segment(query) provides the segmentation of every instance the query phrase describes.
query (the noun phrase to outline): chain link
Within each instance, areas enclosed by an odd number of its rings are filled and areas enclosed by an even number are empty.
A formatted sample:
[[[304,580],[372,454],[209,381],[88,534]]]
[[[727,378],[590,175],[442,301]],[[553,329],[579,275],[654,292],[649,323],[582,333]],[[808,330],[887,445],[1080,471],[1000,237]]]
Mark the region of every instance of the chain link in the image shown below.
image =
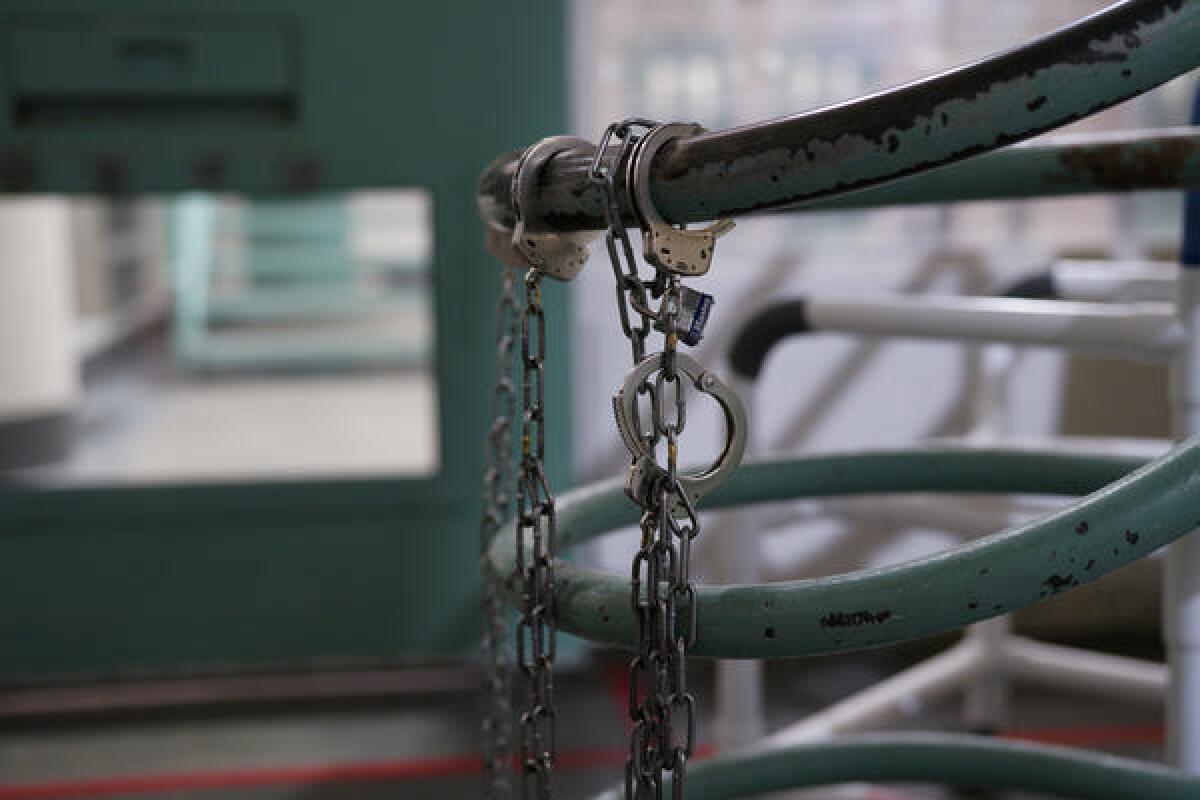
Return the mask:
[[[665,441],[666,463],[664,473],[643,501],[640,521],[641,541],[632,563],[630,600],[637,627],[637,651],[629,666],[629,710],[632,728],[625,772],[626,800],[661,799],[667,772],[672,775],[672,797],[683,798],[687,762],[693,754],[696,728],[695,700],[686,683],[686,653],[697,637],[696,592],[689,573],[690,543],[700,532],[698,516],[678,474],[678,439],[686,424],[686,386],[675,369],[682,287],[678,277],[659,270],[651,280],[642,278],[620,215],[616,177],[624,173],[639,139],[633,131],[653,128],[655,123],[636,119],[610,125],[604,134],[588,176],[604,189],[607,246],[617,284],[617,308],[623,334],[629,339],[635,366],[645,358],[645,341],[656,326],[665,336],[658,374],[639,385],[638,394],[648,396],[652,424],[645,427],[635,418],[635,423],[651,454]],[[610,149],[617,151],[606,168],[603,163]],[[651,308],[649,298],[662,299],[657,310]]]
[[[641,138],[634,132],[651,130],[657,124],[640,118],[610,125],[603,135],[588,176],[604,190],[607,246],[615,278],[618,316],[635,365],[645,360],[646,340],[655,327],[665,333],[658,369],[636,388],[649,404],[651,418],[645,427],[634,411],[635,439],[645,440],[650,457],[665,441],[666,465],[641,499],[641,544],[633,559],[631,601],[637,624],[637,653],[630,663],[629,713],[633,724],[625,775],[627,800],[662,797],[666,773],[672,774],[674,798],[683,798],[687,762],[694,752],[696,703],[686,683],[686,655],[697,635],[696,592],[689,575],[690,543],[700,532],[698,516],[678,474],[678,439],[686,424],[686,385],[677,370],[676,357],[683,288],[678,277],[660,269],[649,279],[642,277],[619,211],[617,180],[628,190],[627,168]],[[516,478],[516,570],[522,585],[522,604],[516,632],[516,664],[526,679],[526,700],[515,735],[521,767],[520,797],[550,800],[551,774],[557,751],[552,669],[556,645],[554,560],[556,532],[555,504],[545,472],[544,364],[546,352],[546,325],[541,300],[541,272],[530,268],[524,279],[524,305],[517,303],[514,270],[506,271],[497,313],[498,376],[494,392],[480,542],[482,560],[505,517],[511,500],[504,490],[511,470],[511,422],[515,406],[512,359],[519,318],[522,423],[520,471]],[[504,621],[499,588],[485,569],[483,639],[490,707],[484,725],[487,797],[508,798],[512,793],[505,768],[513,742],[509,711],[508,656],[502,644]]]
[[[636,365],[645,358],[645,342],[652,330],[655,314],[650,305],[650,297],[661,297],[664,287],[664,275],[658,272],[649,280],[640,276],[637,260],[626,229],[621,219],[616,176],[624,174],[639,138],[634,131],[652,129],[658,123],[647,119],[632,118],[608,126],[601,138],[589,170],[589,179],[603,189],[606,226],[605,242],[615,280],[616,304],[622,332],[630,342],[632,362]],[[654,427],[644,428],[640,419],[635,416],[634,423],[650,449],[656,447],[660,438]],[[644,382],[637,389],[639,396],[648,396],[653,403],[652,384]],[[607,167],[604,159],[610,149],[617,151]]]
[[[663,276],[658,272],[650,281],[640,277],[633,248],[620,216],[616,180],[623,174],[638,138],[634,133],[638,129],[648,130],[656,126],[656,122],[638,118],[632,118],[608,126],[601,139],[589,170],[589,179],[603,189],[605,199],[604,210],[606,225],[605,242],[616,281],[617,306],[622,332],[630,340],[633,362],[638,363],[645,357],[645,341],[651,331],[652,320],[656,316],[649,304],[649,296],[660,297],[663,290]],[[603,162],[610,149],[615,149],[615,156],[608,166]],[[633,318],[636,314],[639,323],[634,324]]]
[[[544,365],[546,350],[546,325],[541,300],[541,273],[531,268],[525,276],[525,301],[521,316],[522,409],[521,468],[517,483],[516,567],[522,579],[522,607],[517,629],[517,663],[526,680],[527,704],[519,719],[519,744],[522,769],[521,797],[548,800],[551,795],[551,772],[557,751],[552,669],[556,648],[554,559],[556,531],[555,504],[545,473]]]
[[[516,402],[515,373],[515,343],[519,333],[520,301],[515,289],[517,273],[513,267],[504,267],[501,278],[501,290],[497,304],[495,327],[497,371],[492,397],[492,422],[488,432],[484,476],[484,508],[480,528],[480,559],[482,591],[481,610],[481,657],[483,662],[486,709],[483,722],[484,796],[487,800],[508,800],[512,795],[510,762],[512,754],[511,649],[507,644],[506,617],[500,584],[485,563],[492,541],[509,516],[514,475],[514,465],[512,421]]]

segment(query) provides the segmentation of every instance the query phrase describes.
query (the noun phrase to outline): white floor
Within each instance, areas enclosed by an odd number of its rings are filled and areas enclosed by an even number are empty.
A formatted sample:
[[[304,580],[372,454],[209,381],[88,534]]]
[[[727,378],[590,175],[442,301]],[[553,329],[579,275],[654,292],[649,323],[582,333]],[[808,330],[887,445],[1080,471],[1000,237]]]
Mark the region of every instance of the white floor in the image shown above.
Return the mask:
[[[81,402],[73,412],[75,433],[71,455],[59,464],[23,471],[25,479],[52,484],[137,484],[383,475],[422,476],[435,473],[440,463],[436,380],[429,369],[362,371],[345,370],[298,374],[189,374],[171,364],[163,342],[152,339],[92,371]]]
[[[208,478],[245,479],[323,475],[356,475],[377,473],[430,474],[437,469],[436,390],[430,377],[419,374],[266,378],[258,377],[211,382],[193,381],[167,386],[142,419],[99,461],[81,453],[81,459],[90,462],[78,476],[136,482]]]

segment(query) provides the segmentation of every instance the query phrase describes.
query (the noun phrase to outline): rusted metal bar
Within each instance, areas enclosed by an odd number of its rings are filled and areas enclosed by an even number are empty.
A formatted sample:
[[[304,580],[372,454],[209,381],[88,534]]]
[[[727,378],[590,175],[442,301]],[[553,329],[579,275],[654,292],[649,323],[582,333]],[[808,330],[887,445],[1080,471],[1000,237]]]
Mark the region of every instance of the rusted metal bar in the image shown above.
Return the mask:
[[[650,190],[657,209],[671,222],[684,223],[799,206],[931,169],[1008,145],[1089,115],[1141,93],[1200,65],[1200,0],[1126,0],[1024,46],[922,80],[837,105],[760,124],[682,138],[663,147],[652,165]],[[589,152],[563,152],[547,164],[526,215],[536,225],[563,231],[603,228],[602,197],[588,180]],[[494,162],[480,180],[480,192],[502,215],[510,212],[510,186],[516,156]],[[1077,191],[1131,187],[1083,164],[1074,184]]]
[[[1200,185],[1200,126],[1141,131],[1050,136],[856,192],[818,200],[801,207],[812,209],[843,209],[989,199],[1003,199],[1155,189],[1176,189]]]

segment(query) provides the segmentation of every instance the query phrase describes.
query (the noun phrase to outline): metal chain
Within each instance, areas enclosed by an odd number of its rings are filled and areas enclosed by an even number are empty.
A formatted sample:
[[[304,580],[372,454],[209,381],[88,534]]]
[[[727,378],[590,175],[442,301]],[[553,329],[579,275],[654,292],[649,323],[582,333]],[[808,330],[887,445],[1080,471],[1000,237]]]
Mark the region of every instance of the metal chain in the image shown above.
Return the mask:
[[[686,683],[686,651],[694,643],[697,630],[695,591],[689,572],[691,541],[700,533],[699,520],[689,497],[680,484],[678,469],[678,438],[686,423],[686,394],[675,368],[680,285],[677,278],[671,277],[660,314],[666,333],[661,367],[654,380],[652,409],[654,432],[666,442],[666,470],[643,506],[641,546],[634,559],[631,601],[638,623],[638,652],[630,666],[631,679],[630,712],[634,727],[626,773],[626,794],[628,798],[662,797],[664,773],[672,773],[672,796],[683,797],[687,761],[693,753],[695,736],[695,701]],[[668,399],[669,391],[675,392],[673,402]]]
[[[630,664],[629,714],[633,724],[625,773],[626,800],[662,797],[665,773],[672,773],[672,797],[683,798],[687,762],[693,754],[695,735],[695,702],[686,685],[686,654],[697,633],[695,590],[689,575],[690,543],[700,532],[699,520],[689,496],[681,486],[677,467],[678,439],[686,423],[686,389],[675,368],[682,286],[678,277],[659,270],[650,282],[639,276],[636,259],[619,214],[615,176],[624,170],[638,140],[632,129],[654,127],[645,120],[628,120],[608,126],[589,171],[591,179],[605,190],[606,242],[617,283],[617,303],[622,332],[630,341],[635,366],[645,358],[645,341],[657,321],[665,336],[660,368],[653,380],[643,381],[637,393],[649,396],[652,423],[647,429],[635,422],[651,453],[665,439],[667,463],[663,475],[642,502],[640,546],[632,561],[631,605],[637,624],[637,652]],[[601,164],[614,139],[620,141],[614,160],[606,169]],[[649,306],[648,296],[663,298],[657,312]],[[687,613],[686,625],[681,624],[680,614]]]
[[[525,276],[525,301],[521,316],[522,409],[521,468],[517,484],[516,567],[523,580],[521,615],[517,627],[517,658],[527,685],[527,702],[519,722],[519,743],[522,768],[521,797],[548,800],[551,795],[551,771],[556,755],[556,711],[554,706],[552,668],[556,648],[554,559],[556,534],[555,503],[544,471],[544,365],[546,350],[545,318],[541,302],[541,272],[531,268]]]
[[[620,216],[616,175],[623,174],[639,138],[633,134],[638,129],[650,130],[658,124],[654,121],[638,118],[632,118],[608,126],[602,136],[589,169],[589,179],[602,188],[605,200],[604,209],[606,224],[605,242],[616,283],[616,304],[622,332],[630,342],[633,365],[645,358],[645,342],[652,330],[655,313],[650,306],[650,297],[661,297],[665,286],[663,274],[658,272],[649,281],[641,277],[633,248]],[[658,445],[659,436],[653,425],[647,430],[636,417],[634,423],[651,449]],[[618,142],[612,162],[606,167],[603,162],[614,141]],[[644,381],[637,391],[640,396],[650,396],[653,387]]]
[[[492,422],[488,432],[484,476],[484,509],[480,527],[481,607],[481,657],[485,673],[486,711],[482,725],[484,765],[484,797],[488,800],[508,800],[512,795],[510,762],[512,753],[511,649],[507,644],[505,609],[499,582],[485,564],[492,541],[509,515],[514,472],[512,419],[515,412],[515,343],[519,333],[520,301],[515,289],[517,270],[506,265],[501,275],[501,291],[497,302],[495,327],[497,371],[492,397]]]
[[[589,179],[603,189],[605,199],[604,212],[607,227],[605,241],[616,283],[617,306],[622,332],[630,341],[633,360],[635,364],[645,357],[645,341],[649,334],[655,313],[650,307],[648,295],[661,296],[664,288],[663,275],[659,272],[649,282],[639,276],[637,260],[626,230],[621,220],[616,183],[616,176],[621,174],[639,138],[633,134],[636,129],[650,129],[656,126],[656,122],[638,118],[632,118],[608,126],[601,139],[589,170]],[[603,162],[614,141],[618,142],[613,162],[606,167]],[[633,324],[632,317],[636,314],[639,319],[638,324]]]
[[[675,369],[678,321],[682,299],[679,278],[672,276],[664,302],[663,326],[666,331],[662,369],[655,381],[654,426],[667,443],[667,472],[659,486],[657,500],[659,545],[662,550],[677,548],[673,569],[664,570],[667,585],[665,602],[656,606],[660,616],[658,624],[666,627],[666,638],[658,644],[665,651],[665,691],[661,690],[664,680],[659,680],[660,693],[655,699],[655,706],[665,719],[660,747],[665,756],[663,767],[672,771],[673,798],[683,798],[687,760],[693,755],[695,735],[695,701],[686,684],[686,652],[694,643],[698,630],[696,590],[690,578],[691,541],[700,534],[699,519],[690,497],[681,484],[678,472],[678,438],[686,425],[686,390]],[[675,393],[675,418],[669,417],[666,390],[673,383]],[[686,609],[688,616],[686,628],[680,626],[680,615]]]

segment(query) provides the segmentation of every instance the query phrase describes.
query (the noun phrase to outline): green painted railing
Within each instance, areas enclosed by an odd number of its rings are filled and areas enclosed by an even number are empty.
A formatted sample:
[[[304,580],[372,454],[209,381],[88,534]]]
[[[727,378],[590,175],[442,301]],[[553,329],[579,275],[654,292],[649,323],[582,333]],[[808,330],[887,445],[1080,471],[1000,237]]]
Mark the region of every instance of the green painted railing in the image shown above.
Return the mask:
[[[965,789],[1021,791],[1087,800],[1191,800],[1200,797],[1200,777],[1130,759],[1057,747],[962,735],[909,733],[856,736],[783,748],[737,753],[688,766],[687,800],[720,800],[855,781],[937,783]],[[596,800],[620,800],[623,791],[616,789],[597,796]]]
[[[700,586],[697,595],[700,630],[692,654],[726,658],[775,658],[844,651],[919,638],[1026,607],[1105,575],[1200,527],[1200,440],[1196,438],[1149,464],[1130,457],[1051,451],[983,449],[924,449],[761,461],[745,465],[705,504],[710,509],[810,497],[888,492],[1000,492],[1090,496],[1040,520],[905,564],[818,579],[749,586]],[[628,647],[635,641],[635,620],[629,605],[630,579],[561,561],[555,564],[559,627],[593,641]],[[635,508],[616,481],[582,487],[562,495],[558,506],[560,547],[565,548],[635,521]],[[510,599],[515,599],[514,537],[499,535],[490,554],[491,569],[509,581]]]

